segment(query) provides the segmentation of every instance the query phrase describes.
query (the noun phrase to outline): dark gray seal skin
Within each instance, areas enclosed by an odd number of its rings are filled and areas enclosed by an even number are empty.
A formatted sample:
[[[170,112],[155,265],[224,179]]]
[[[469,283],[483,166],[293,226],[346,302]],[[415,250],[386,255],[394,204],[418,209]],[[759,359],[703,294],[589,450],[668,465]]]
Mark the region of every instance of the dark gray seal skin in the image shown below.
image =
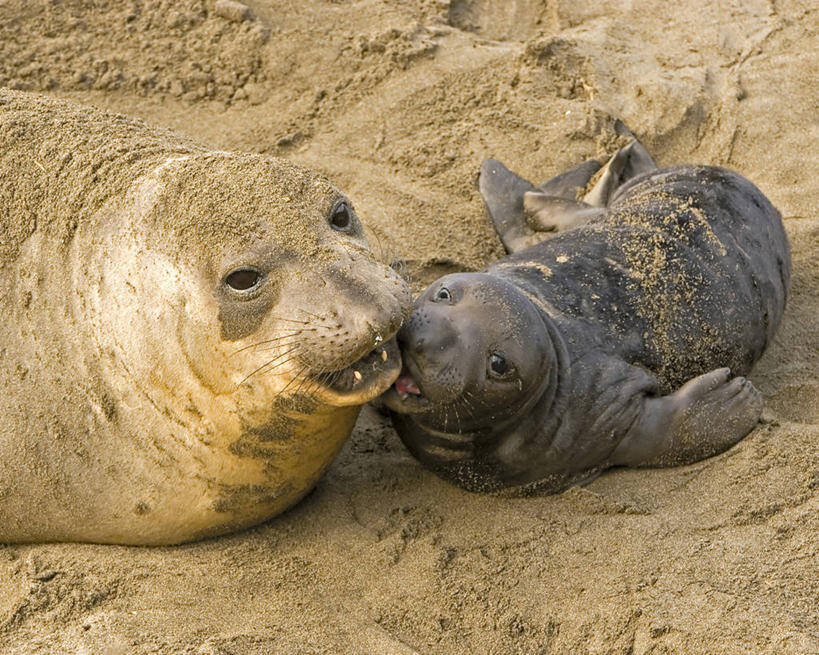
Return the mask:
[[[511,254],[481,272],[445,275],[423,291],[399,336],[405,370],[383,398],[401,438],[413,455],[443,478],[472,491],[556,492],[590,480],[611,466],[669,466],[693,462],[720,453],[747,435],[758,422],[763,404],[758,393],[745,377],[770,341],[784,311],[790,272],[789,247],[779,212],[752,183],[732,171],[710,166],[686,166],[657,170],[637,152],[637,166],[620,166],[621,179],[597,184],[597,200],[608,206],[589,212],[589,203],[573,201],[568,187],[553,189],[556,205],[569,206],[560,225],[571,226],[573,211],[581,225]],[[491,159],[482,167],[480,185],[501,239],[527,230],[522,194],[539,191]]]

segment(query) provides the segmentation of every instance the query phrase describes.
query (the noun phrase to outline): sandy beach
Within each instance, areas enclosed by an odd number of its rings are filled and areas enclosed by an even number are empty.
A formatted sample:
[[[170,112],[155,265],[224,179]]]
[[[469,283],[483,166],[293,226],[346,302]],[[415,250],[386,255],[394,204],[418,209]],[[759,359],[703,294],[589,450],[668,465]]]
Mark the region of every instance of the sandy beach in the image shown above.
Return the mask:
[[[243,533],[178,547],[144,548],[62,544],[0,546],[0,653],[7,654],[127,655],[132,654],[260,655],[269,653],[524,654],[819,654],[819,213],[819,7],[808,0],[636,1],[570,0],[258,0],[50,1],[0,0],[0,86],[49,94],[119,112],[174,130],[213,148],[279,155],[322,172],[348,194],[370,233],[372,249],[386,262],[398,261],[415,292],[443,273],[480,268],[503,255],[474,183],[481,161],[494,156],[523,176],[538,183],[588,158],[604,159],[617,148],[614,119],[622,119],[661,164],[702,163],[730,167],[752,180],[781,211],[792,246],[793,276],[786,315],[773,344],[749,377],[767,402],[762,423],[744,440],[719,457],[671,470],[611,470],[589,485],[552,496],[505,498],[467,493],[436,478],[411,458],[378,408],[366,406],[345,449],[312,493],[288,513]]]

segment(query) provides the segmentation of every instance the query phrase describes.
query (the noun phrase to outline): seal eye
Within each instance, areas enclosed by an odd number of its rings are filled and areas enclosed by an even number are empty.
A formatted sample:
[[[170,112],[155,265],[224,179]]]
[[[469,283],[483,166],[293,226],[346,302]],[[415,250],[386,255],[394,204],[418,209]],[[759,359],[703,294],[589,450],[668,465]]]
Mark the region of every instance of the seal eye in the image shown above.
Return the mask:
[[[501,354],[496,352],[490,355],[489,360],[489,364],[490,374],[494,377],[502,377],[511,369],[505,357]]]
[[[238,291],[247,291],[257,286],[261,278],[260,273],[256,270],[244,268],[246,269],[238,269],[230,273],[225,279],[226,284],[232,289]]]
[[[352,215],[349,205],[344,201],[340,201],[334,208],[330,217],[330,223],[333,229],[341,231],[346,231],[352,223]]]
[[[452,297],[451,293],[448,288],[442,286],[435,292],[434,296],[434,300],[440,302],[452,302]]]

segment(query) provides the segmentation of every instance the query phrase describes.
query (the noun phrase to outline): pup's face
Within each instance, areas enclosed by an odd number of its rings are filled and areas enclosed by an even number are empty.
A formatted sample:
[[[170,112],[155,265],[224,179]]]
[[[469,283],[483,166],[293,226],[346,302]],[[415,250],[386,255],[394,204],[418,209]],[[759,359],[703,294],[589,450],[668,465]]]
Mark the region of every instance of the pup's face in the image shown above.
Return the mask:
[[[398,336],[404,364],[403,372],[382,399],[392,411],[402,414],[425,429],[439,435],[436,451],[453,450],[467,456],[473,451],[481,435],[514,419],[516,414],[541,388],[549,362],[545,355],[548,336],[536,307],[510,284],[487,274],[470,273],[444,276],[426,289],[416,302],[413,311]]]

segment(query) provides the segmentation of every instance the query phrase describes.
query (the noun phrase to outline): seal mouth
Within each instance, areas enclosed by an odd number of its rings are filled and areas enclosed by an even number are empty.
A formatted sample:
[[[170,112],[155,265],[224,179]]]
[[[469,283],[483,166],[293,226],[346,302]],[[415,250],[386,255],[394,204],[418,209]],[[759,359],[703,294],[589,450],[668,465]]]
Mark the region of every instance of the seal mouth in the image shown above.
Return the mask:
[[[406,400],[411,395],[418,397],[422,396],[420,389],[408,369],[405,367],[393,385],[402,400]]]
[[[430,408],[432,404],[430,400],[424,393],[418,380],[420,376],[411,369],[415,368],[405,356],[405,363],[399,375],[392,386],[384,393],[383,400],[387,407],[399,413],[421,413]]]
[[[394,337],[391,338],[344,368],[332,371],[327,371],[311,374],[312,378],[321,385],[322,394],[330,404],[341,406],[363,404],[380,395],[392,385],[401,371],[401,354]]]

